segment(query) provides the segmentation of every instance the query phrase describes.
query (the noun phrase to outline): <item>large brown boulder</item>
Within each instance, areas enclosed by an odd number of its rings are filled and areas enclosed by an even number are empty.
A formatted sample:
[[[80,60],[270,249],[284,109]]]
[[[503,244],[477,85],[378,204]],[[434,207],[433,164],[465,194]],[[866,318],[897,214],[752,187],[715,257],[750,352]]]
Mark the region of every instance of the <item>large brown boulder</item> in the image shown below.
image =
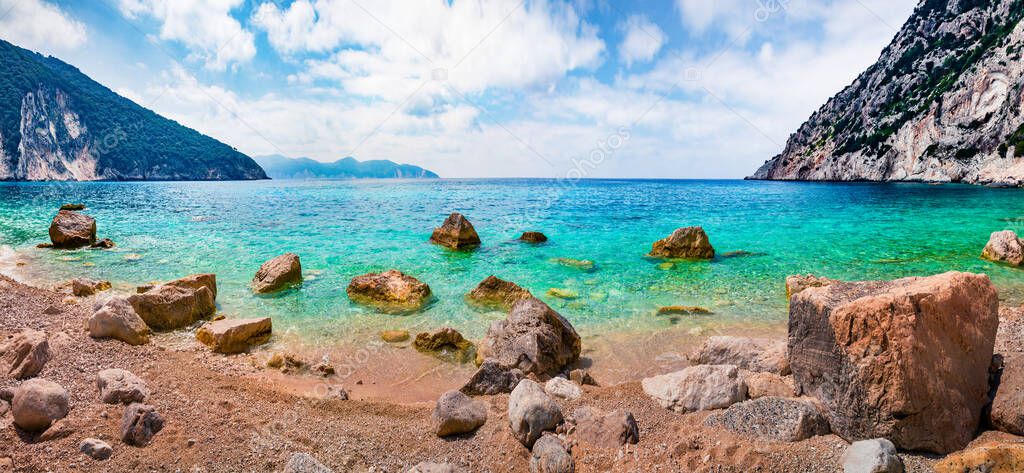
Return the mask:
[[[22,379],[34,377],[40,372],[51,357],[47,336],[44,332],[30,329],[26,329],[17,333],[9,335],[0,343],[0,373],[15,379]]]
[[[849,441],[882,437],[889,439],[902,449],[946,453],[963,448],[974,436],[988,392],[988,377],[997,325],[998,298],[996,290],[986,275],[952,272],[930,277],[853,283],[839,282],[798,292],[790,301],[789,336],[789,358],[797,389],[820,400],[834,432]]]
[[[272,331],[272,323],[269,317],[250,319],[223,319],[204,324],[196,333],[196,340],[210,347],[214,352],[229,354],[244,352],[250,348],[265,343],[270,339]]]
[[[435,244],[458,250],[474,247],[480,245],[481,241],[472,224],[461,214],[456,212],[449,215],[440,228],[435,228],[429,241]]]
[[[702,227],[695,226],[677,229],[669,236],[653,244],[650,256],[662,258],[707,259],[714,259],[715,251]]]
[[[1024,262],[1024,242],[1011,229],[992,233],[989,241],[983,250],[982,257],[989,260],[999,262],[1004,262],[1014,266],[1021,266]]]
[[[200,320],[211,316],[216,312],[215,291],[211,291],[210,286],[206,278],[195,276],[161,285],[140,294],[131,295],[128,299],[135,311],[152,330],[172,330],[188,326]]]
[[[508,311],[519,300],[532,297],[532,293],[512,282],[503,280],[492,275],[483,280],[479,285],[466,295],[466,299],[470,304],[484,308],[491,309],[497,309]]]
[[[299,257],[292,253],[286,253],[270,260],[264,263],[257,272],[251,284],[253,291],[261,294],[272,293],[302,282],[302,271]]]
[[[53,219],[49,228],[49,235],[54,248],[64,248],[68,249],[79,248],[91,245],[96,242],[96,222],[92,217],[69,210],[61,210]]]
[[[216,280],[216,275],[211,273],[205,273],[203,274],[195,274],[165,283],[164,285],[194,290],[198,290],[203,287],[207,288],[212,294],[214,299],[216,299],[218,292]]]
[[[38,432],[46,429],[54,422],[63,418],[68,414],[70,401],[68,392],[60,385],[48,380],[37,378],[26,381],[16,388],[11,403],[11,410],[15,424],[23,430],[31,432]]]
[[[999,379],[999,383],[991,406],[990,417],[991,424],[998,430],[1016,435],[1024,435],[1024,355],[1016,354],[1003,359],[1003,367]]]
[[[529,298],[516,302],[506,319],[493,322],[478,349],[477,362],[481,363],[487,359],[494,359],[503,370],[517,368],[526,374],[546,375],[550,376],[561,372],[564,368],[578,360],[581,350],[581,339],[569,321],[537,298]]]
[[[120,340],[131,345],[142,345],[148,343],[150,339],[151,330],[137,313],[126,297],[114,296],[103,303],[94,313],[87,322],[87,326],[90,336],[96,338],[112,338]]]
[[[396,270],[390,270],[382,273],[372,273],[359,276],[352,279],[346,291],[350,299],[355,302],[373,307],[386,312],[401,312],[417,310],[423,307],[430,299],[432,294],[428,285],[413,277]]]

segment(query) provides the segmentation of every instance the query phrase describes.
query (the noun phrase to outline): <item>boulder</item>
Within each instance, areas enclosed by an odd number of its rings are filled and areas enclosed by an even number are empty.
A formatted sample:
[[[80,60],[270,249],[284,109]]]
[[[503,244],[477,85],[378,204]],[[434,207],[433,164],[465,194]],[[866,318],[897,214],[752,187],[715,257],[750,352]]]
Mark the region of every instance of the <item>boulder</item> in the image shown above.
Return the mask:
[[[69,411],[69,394],[62,386],[51,381],[39,378],[26,380],[15,390],[11,404],[11,409],[15,425],[28,432],[40,432],[49,427],[52,423],[65,417]]]
[[[303,453],[293,453],[284,467],[283,473],[332,473],[332,470],[323,465],[309,454]]]
[[[143,447],[149,444],[152,439],[164,427],[164,420],[156,411],[154,407],[145,404],[137,403],[133,403],[127,407],[123,416],[120,427],[121,434],[121,438],[126,444],[138,447]]]
[[[228,354],[241,353],[251,348],[265,343],[270,339],[272,331],[272,323],[269,317],[250,319],[223,319],[209,322],[200,327],[196,333],[196,340],[210,347],[214,352]]]
[[[70,281],[71,290],[73,295],[77,297],[86,297],[94,295],[98,292],[109,290],[112,286],[109,281],[98,281],[82,278],[78,278]]]
[[[150,393],[145,382],[130,372],[122,369],[106,369],[99,372],[96,379],[97,386],[101,400],[108,404],[128,404],[144,402]]]
[[[215,301],[218,292],[215,274],[207,273],[195,274],[165,283],[164,285],[182,288],[197,291],[201,288],[207,288],[212,294]]]
[[[661,258],[704,259],[714,259],[715,251],[702,227],[695,226],[676,229],[670,236],[653,243],[650,256]]]
[[[114,296],[102,303],[90,318],[87,324],[90,336],[97,338],[115,338],[131,345],[142,345],[149,342],[151,330],[137,313],[126,297]]]
[[[509,399],[508,415],[511,429],[515,438],[528,448],[532,447],[534,443],[539,439],[544,431],[553,431],[563,422],[563,414],[558,404],[546,395],[540,384],[528,379],[523,379],[511,393]]]
[[[352,301],[361,304],[370,306],[382,311],[399,313],[421,309],[431,299],[431,290],[428,285],[397,270],[392,270],[382,273],[372,273],[359,276],[352,279],[347,289],[347,294]]]
[[[721,365],[735,365],[742,369],[757,372],[767,372],[785,375],[789,373],[790,369],[786,353],[788,343],[784,340],[777,340],[728,336],[713,336],[708,339],[693,357],[694,362],[698,364]]]
[[[1001,431],[1017,435],[1024,435],[1024,355],[1016,354],[1003,358],[1002,363],[1003,367],[999,378],[999,382],[991,405],[990,420],[992,426]]]
[[[532,297],[530,292],[514,283],[500,279],[492,275],[483,280],[476,288],[466,295],[466,301],[473,305],[489,309],[499,309],[505,311],[509,311],[514,304],[520,300]]]
[[[417,351],[434,355],[445,359],[449,359],[460,363],[464,363],[473,360],[475,348],[474,344],[463,337],[461,333],[451,327],[445,327],[429,332],[418,333],[412,345]]]
[[[794,295],[808,288],[817,287],[823,287],[839,281],[812,275],[792,275],[787,277],[785,281],[786,285],[786,294],[787,300],[791,298]]]
[[[904,467],[902,460],[898,455],[895,446],[888,439],[880,438],[854,442],[848,447],[842,458],[843,473],[903,473]]]
[[[542,243],[548,241],[548,238],[543,233],[539,232],[531,231],[526,231],[520,236],[519,240],[530,243]]]
[[[481,401],[476,401],[459,391],[448,391],[439,398],[432,413],[432,421],[436,435],[442,437],[467,433],[474,431],[485,423],[487,418],[487,405]]]
[[[96,460],[106,460],[112,455],[112,447],[107,443],[101,440],[93,438],[86,438],[80,442],[79,447],[80,452]]]
[[[545,435],[534,444],[531,452],[530,473],[573,473],[575,465],[572,457],[564,442],[558,437],[554,435]]]
[[[1021,266],[1024,262],[1024,242],[1018,237],[1016,233],[1010,230],[1006,230],[992,233],[988,242],[984,248],[982,254],[982,258],[993,261],[1006,263],[1015,266]]]
[[[681,413],[724,408],[747,398],[746,385],[737,367],[730,365],[700,365],[689,367],[673,373],[642,379],[642,390],[666,408]]]
[[[96,223],[94,218],[69,210],[60,210],[51,223],[49,230],[49,235],[54,248],[74,249],[92,245],[96,240]]]
[[[47,336],[44,332],[30,329],[25,329],[17,333],[8,335],[0,344],[0,371],[10,377],[16,379],[24,379],[33,377],[40,373],[51,357]]]
[[[518,368],[525,374],[547,375],[552,376],[559,373],[567,366],[577,361],[581,351],[581,339],[569,322],[543,302],[534,297],[516,302],[506,319],[492,323],[478,349],[477,356],[477,363],[491,357],[504,369]]]
[[[833,432],[849,441],[881,437],[890,439],[898,448],[944,453],[962,449],[975,435],[989,388],[988,377],[998,319],[998,299],[996,290],[986,275],[952,272],[930,277],[855,283],[836,283],[799,292],[790,301],[789,336],[789,358],[797,389],[821,400]]]
[[[210,317],[216,312],[215,295],[208,287],[202,286],[195,288],[183,285],[167,283],[153,288],[143,293],[131,295],[128,299],[135,311],[152,330],[173,330],[188,326],[199,320]]]
[[[301,266],[299,257],[292,253],[285,253],[266,262],[260,267],[251,283],[252,290],[257,293],[264,294],[278,291],[303,281]]]
[[[706,426],[720,426],[735,432],[760,438],[788,442],[795,442],[819,435],[826,435],[830,431],[827,421],[816,406],[810,402],[798,399],[771,397],[764,397],[742,402],[730,406],[722,412],[713,414],[706,419]]]
[[[385,330],[380,333],[381,339],[389,343],[398,343],[406,341],[410,338],[410,334],[408,330]]]
[[[1024,443],[1011,443],[991,442],[982,445],[951,454],[936,463],[933,468],[936,473],[1016,473],[1024,471]]]
[[[581,387],[575,383],[565,378],[559,377],[554,377],[545,383],[544,388],[546,393],[554,397],[569,400],[574,400],[580,398],[583,394]]]
[[[750,399],[755,399],[763,397],[794,397],[798,395],[792,378],[778,375],[773,373],[757,372],[745,374],[744,379],[747,386],[747,394]]]
[[[639,440],[639,430],[633,415],[628,411],[620,409],[609,412],[604,412],[595,408],[587,407],[581,407],[574,410],[570,420],[574,427],[572,431],[575,439],[580,442],[606,448],[618,448],[626,444],[636,444]]]
[[[460,391],[471,396],[482,395],[493,395],[503,393],[510,393],[519,383],[525,376],[523,372],[517,368],[505,369],[500,366],[498,362],[492,359],[488,359],[481,364],[477,371],[467,383],[462,387]]]
[[[449,215],[440,228],[435,228],[429,240],[432,243],[452,249],[458,250],[470,248],[480,245],[481,241],[472,224],[461,214],[456,212]]]

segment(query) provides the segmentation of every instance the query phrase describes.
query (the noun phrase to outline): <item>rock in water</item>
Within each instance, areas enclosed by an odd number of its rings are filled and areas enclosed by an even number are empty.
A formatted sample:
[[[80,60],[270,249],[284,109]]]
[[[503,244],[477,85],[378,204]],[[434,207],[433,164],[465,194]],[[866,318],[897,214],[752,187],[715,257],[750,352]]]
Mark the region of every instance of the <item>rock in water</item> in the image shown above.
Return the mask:
[[[449,327],[444,327],[433,331],[419,333],[413,343],[413,347],[418,351],[449,359],[461,363],[469,362],[473,359],[475,346],[463,337],[461,333]]]
[[[902,460],[898,455],[894,444],[885,438],[858,441],[849,446],[844,454],[842,461],[844,473],[903,473],[904,467]]]
[[[131,295],[128,300],[136,312],[145,322],[149,327],[155,330],[172,330],[188,326],[199,320],[210,317],[216,312],[215,297],[216,292],[210,290],[209,286],[193,279],[185,279],[176,281],[158,286],[143,293]]]
[[[466,299],[470,304],[489,309],[498,309],[506,311],[510,310],[513,305],[520,300],[532,297],[530,292],[514,283],[500,279],[492,275],[483,280],[476,288],[466,295]]]
[[[63,387],[54,382],[39,378],[35,378],[26,381],[16,388],[11,403],[11,410],[15,424],[22,429],[29,432],[40,432],[49,427],[52,423],[65,417],[69,411],[69,394]]]
[[[161,416],[157,413],[154,407],[139,403],[133,403],[128,406],[121,421],[121,439],[127,444],[139,447],[143,447],[149,444],[152,439],[164,427],[164,421]]]
[[[523,445],[530,449],[544,431],[552,431],[562,423],[563,415],[559,405],[546,395],[540,384],[528,379],[523,379],[511,393],[509,399],[508,417],[513,434]]]
[[[791,298],[789,325],[789,355],[795,382],[801,391],[821,400],[833,431],[848,441],[882,437],[890,439],[898,448],[946,453],[963,448],[974,436],[988,392],[988,374],[998,322],[998,296],[987,276],[952,272],[930,277],[869,282],[841,283],[802,291]]]
[[[352,279],[347,289],[347,294],[352,301],[361,304],[370,306],[385,312],[399,313],[421,309],[430,299],[432,294],[429,286],[413,277],[396,270],[391,270],[383,273],[372,273],[359,276]]]
[[[26,329],[9,336],[0,345],[0,370],[7,375],[15,379],[24,379],[33,377],[39,374],[51,357],[47,335],[43,332],[30,329]]]
[[[456,212],[451,214],[444,222],[441,227],[435,228],[429,242],[452,249],[458,250],[471,248],[480,245],[481,241],[473,226],[462,214]]]
[[[500,366],[496,360],[488,359],[481,364],[477,371],[467,383],[460,391],[471,396],[482,395],[493,395],[503,393],[510,393],[519,383],[525,376],[523,372],[517,368],[505,369]]]
[[[204,324],[196,333],[196,339],[211,348],[214,352],[227,354],[240,353],[246,351],[250,348],[265,343],[270,339],[272,331],[272,323],[269,317],[251,319],[222,319]]]
[[[506,319],[492,323],[479,347],[477,354],[477,363],[489,358],[494,359],[502,369],[518,368],[525,374],[532,374],[552,376],[559,373],[567,366],[578,360],[581,350],[581,339],[569,322],[559,314],[537,298],[530,298],[516,302]]]
[[[534,444],[531,452],[530,473],[574,473],[574,461],[564,442],[556,436],[552,435],[545,435]]]
[[[332,470],[323,465],[309,454],[303,453],[294,453],[289,459],[284,469],[284,473],[333,473]]]
[[[822,287],[837,282],[836,280],[810,275],[792,275],[786,277],[786,296],[788,301],[793,295],[811,287]]]
[[[983,250],[982,257],[991,261],[1002,262],[1015,266],[1021,266],[1024,262],[1024,242],[1011,229],[992,233],[989,241]]]
[[[520,236],[519,240],[530,243],[542,243],[548,241],[548,238],[542,232],[529,231],[524,233]]]
[[[628,411],[619,409],[606,413],[595,408],[587,407],[581,407],[574,411],[570,420],[574,427],[573,434],[574,438],[581,442],[606,448],[617,448],[628,443],[635,444],[639,442],[639,430],[633,415]]]
[[[1024,470],[1024,444],[1015,442],[1009,443],[990,442],[986,444],[948,455],[934,465],[935,473],[1018,473]]]
[[[109,404],[128,404],[144,402],[149,395],[149,391],[144,381],[130,372],[120,369],[104,369],[97,374],[96,382],[100,397],[103,402]]]
[[[410,337],[410,334],[408,330],[386,330],[381,332],[380,333],[381,339],[389,343],[399,343],[407,341]]]
[[[252,281],[251,285],[254,292],[262,294],[276,292],[303,281],[301,266],[299,257],[292,253],[286,253],[270,260],[264,263],[260,268]]]
[[[825,435],[829,433],[828,423],[815,405],[804,400],[770,397],[756,399],[734,404],[722,412],[713,414],[706,419],[706,426],[722,426],[733,431],[761,438],[790,442],[800,441],[818,435]]]
[[[216,299],[218,292],[215,274],[205,273],[207,274],[194,274],[172,281],[166,283],[163,285],[177,287],[197,291],[201,288],[207,288],[212,294],[214,299]]]
[[[441,437],[472,432],[485,423],[487,418],[487,405],[481,401],[476,401],[459,391],[448,391],[439,398],[432,413],[432,421],[436,434]]]
[[[54,248],[73,249],[92,245],[96,240],[96,223],[94,218],[73,211],[65,210],[60,210],[51,223],[49,230],[49,235]]]
[[[90,336],[97,338],[114,338],[132,345],[140,345],[148,343],[151,331],[126,298],[119,296],[114,296],[104,302],[88,321],[88,328]]]
[[[746,399],[746,386],[736,366],[728,365],[702,365],[689,367],[673,373],[643,379],[641,383],[643,390],[665,408],[681,413],[724,408]]]
[[[83,204],[79,204],[70,203],[66,204],[62,204],[59,210],[75,211],[82,211],[86,209],[86,206]]]
[[[103,441],[95,438],[85,438],[79,445],[80,452],[96,460],[104,460],[109,458],[112,453],[112,449],[110,445]]]
[[[72,279],[70,283],[73,295],[77,297],[86,297],[94,295],[98,292],[109,290],[112,286],[109,281],[98,281],[82,278]]]
[[[999,384],[992,402],[990,416],[991,424],[998,430],[1016,435],[1024,435],[1024,355],[1017,354],[1004,358],[1002,371],[999,380]]]
[[[713,336],[706,341],[694,357],[695,363],[713,365],[735,365],[742,369],[757,372],[767,372],[785,375],[789,373],[790,369],[786,354],[787,346],[785,340],[758,339],[729,336]]]
[[[701,226],[678,228],[670,236],[656,242],[652,246],[650,256],[662,258],[705,259],[714,259],[715,251],[709,241],[708,237]]]

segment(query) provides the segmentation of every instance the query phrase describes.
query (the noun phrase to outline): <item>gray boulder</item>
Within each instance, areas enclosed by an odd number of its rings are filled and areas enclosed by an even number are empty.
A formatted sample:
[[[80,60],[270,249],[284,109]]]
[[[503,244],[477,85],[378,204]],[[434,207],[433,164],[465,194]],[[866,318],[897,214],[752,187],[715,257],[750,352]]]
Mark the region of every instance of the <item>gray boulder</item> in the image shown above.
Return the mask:
[[[558,374],[567,366],[578,360],[581,350],[581,339],[569,321],[537,298],[527,298],[515,303],[506,319],[494,322],[489,328],[485,337],[478,349],[476,362],[480,363],[489,358],[495,360],[502,369],[518,368],[524,373],[551,376]]]
[[[551,431],[558,427],[563,421],[563,414],[558,404],[545,394],[540,384],[528,379],[523,379],[510,395],[508,413],[510,425],[514,436],[526,447],[530,448],[545,431]]]
[[[842,459],[844,473],[903,473],[904,467],[902,460],[898,455],[894,444],[886,439],[880,438],[854,442],[847,449]]]
[[[39,374],[51,357],[47,336],[44,332],[30,329],[25,329],[20,332],[9,335],[0,344],[0,372],[15,379],[23,379],[33,377]]]
[[[120,428],[122,441],[132,446],[141,447],[148,445],[154,436],[163,429],[164,424],[164,420],[156,411],[154,407],[139,403],[133,403],[128,406],[123,415]]]
[[[142,345],[148,343],[150,339],[151,330],[137,313],[126,297],[115,296],[102,303],[90,318],[87,324],[90,336],[96,338],[113,338],[132,345]]]
[[[718,365],[735,365],[742,369],[757,372],[768,372],[783,375],[789,374],[790,369],[787,354],[787,343],[785,339],[777,340],[729,336],[713,336],[706,340],[693,359],[697,364]]]
[[[735,365],[700,365],[686,368],[676,372],[644,379],[641,384],[644,391],[664,407],[673,411],[683,413],[703,410],[724,408],[747,398],[746,385]]]
[[[149,391],[144,381],[130,372],[120,369],[106,369],[99,372],[96,379],[97,386],[101,400],[108,404],[128,404],[144,402],[149,395]]]
[[[503,369],[494,359],[488,359],[483,362],[469,381],[460,389],[464,393],[472,396],[481,395],[493,395],[503,393],[510,393],[519,383],[525,376],[523,372],[517,368],[507,369]]]
[[[456,391],[448,391],[439,398],[432,413],[432,420],[437,436],[443,437],[471,432],[483,425],[487,418],[487,407],[485,403],[474,400],[462,392]]]
[[[713,414],[706,419],[706,426],[721,426],[736,432],[760,438],[791,442],[799,441],[818,435],[825,435],[830,432],[827,421],[816,406],[809,402],[797,399],[770,397],[756,399],[734,404],[722,412]]]
[[[531,473],[573,473],[575,465],[572,457],[564,442],[556,436],[552,435],[545,435],[533,445],[531,453],[530,469]]]
[[[11,409],[15,425],[28,432],[40,432],[50,427],[52,423],[64,418],[69,413],[69,394],[63,387],[56,383],[40,378],[36,378],[24,382],[15,390],[11,404]]]

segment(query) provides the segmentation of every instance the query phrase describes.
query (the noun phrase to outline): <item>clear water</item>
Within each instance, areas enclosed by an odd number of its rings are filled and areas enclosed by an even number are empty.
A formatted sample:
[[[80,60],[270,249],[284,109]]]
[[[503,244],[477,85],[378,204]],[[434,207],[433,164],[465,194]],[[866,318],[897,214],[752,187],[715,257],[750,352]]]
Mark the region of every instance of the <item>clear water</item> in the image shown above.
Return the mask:
[[[1019,229],[1024,221],[1024,195],[1021,191],[952,185],[894,184],[831,184],[719,181],[584,181],[571,185],[545,180],[443,180],[435,181],[284,181],[215,183],[0,183],[0,242],[29,263],[18,270],[51,283],[79,276],[111,280],[123,288],[198,272],[216,272],[220,285],[219,305],[225,314],[242,317],[273,316],[276,330],[330,339],[365,328],[451,325],[476,338],[501,314],[481,314],[464,305],[463,296],[490,273],[519,283],[550,303],[585,333],[664,327],[674,322],[653,313],[663,305],[693,305],[711,308],[714,320],[783,323],[786,318],[784,279],[788,274],[809,273],[841,279],[891,278],[956,270],[989,273],[1008,304],[1024,301],[1024,271],[983,261],[978,257],[991,231]],[[344,291],[349,280],[358,274],[397,268],[430,284],[437,300],[421,313],[402,316],[378,314],[349,302]],[[109,237],[119,245],[113,250],[54,251],[33,248],[47,239],[48,223],[61,203],[85,203],[98,222],[100,237]],[[711,262],[679,262],[670,268],[644,256],[653,241],[687,225],[703,225],[719,253],[746,251],[749,256],[721,257]],[[288,250],[300,255],[309,280],[299,289],[271,297],[252,296],[247,285],[262,262]],[[473,222],[484,243],[477,251],[455,253],[426,243],[431,231],[452,211],[461,211]],[[514,240],[524,230],[542,230],[551,240],[535,247]],[[554,258],[588,259],[597,265],[591,272],[553,263]],[[565,301],[544,295],[550,287],[576,292],[579,298]]]

